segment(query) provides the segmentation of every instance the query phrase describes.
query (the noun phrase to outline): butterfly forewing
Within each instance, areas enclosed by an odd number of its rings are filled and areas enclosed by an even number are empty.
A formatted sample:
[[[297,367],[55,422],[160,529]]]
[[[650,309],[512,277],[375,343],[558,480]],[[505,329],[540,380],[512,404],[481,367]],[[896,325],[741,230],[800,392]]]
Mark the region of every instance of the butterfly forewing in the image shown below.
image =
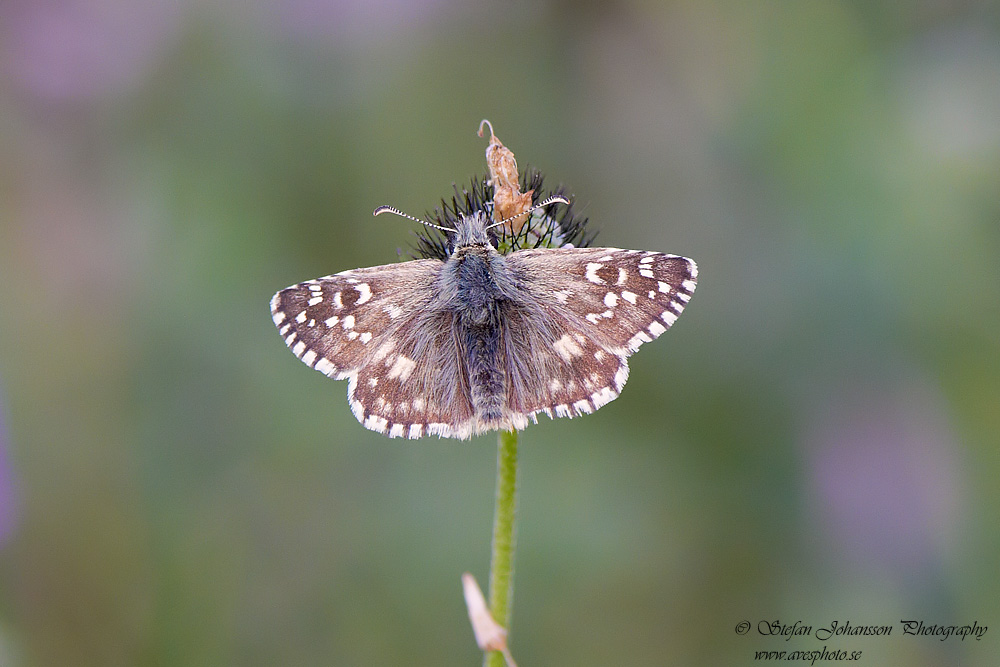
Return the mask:
[[[430,299],[432,294],[430,288],[442,263],[434,259],[352,270],[297,284],[277,293],[271,300],[272,317],[287,345],[303,362],[331,377],[342,380],[359,369],[373,348],[372,343],[413,315],[422,301]]]
[[[526,307],[511,309],[506,328],[510,374],[509,399],[514,422],[524,421],[540,411],[552,416],[574,416],[589,413],[617,397],[628,376],[627,357],[670,327],[684,308],[696,286],[697,268],[693,261],[683,257],[659,253],[605,248],[585,249],[545,249],[521,251],[506,257],[513,269],[521,274],[526,292]]]

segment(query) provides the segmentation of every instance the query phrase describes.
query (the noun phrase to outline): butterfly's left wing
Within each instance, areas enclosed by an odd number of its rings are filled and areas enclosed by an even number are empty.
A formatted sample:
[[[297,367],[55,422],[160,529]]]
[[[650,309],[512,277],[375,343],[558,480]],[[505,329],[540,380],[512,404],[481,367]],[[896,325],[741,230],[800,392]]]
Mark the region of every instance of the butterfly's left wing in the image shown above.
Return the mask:
[[[353,270],[293,285],[275,294],[271,302],[273,320],[291,351],[309,366],[335,379],[348,379],[348,398],[353,415],[367,428],[394,437],[417,438],[429,434],[451,437],[470,437],[474,414],[458,349],[453,338],[453,315],[442,308],[435,285],[443,264],[439,260],[425,259]]]
[[[506,310],[503,340],[509,362],[508,401],[510,423],[521,428],[540,411],[552,417],[575,416],[592,412],[618,396],[628,376],[627,358],[641,346],[662,334],[678,319],[696,287],[697,267],[691,259],[662,253],[608,248],[560,248],[517,251],[505,258],[519,281],[524,301]]]

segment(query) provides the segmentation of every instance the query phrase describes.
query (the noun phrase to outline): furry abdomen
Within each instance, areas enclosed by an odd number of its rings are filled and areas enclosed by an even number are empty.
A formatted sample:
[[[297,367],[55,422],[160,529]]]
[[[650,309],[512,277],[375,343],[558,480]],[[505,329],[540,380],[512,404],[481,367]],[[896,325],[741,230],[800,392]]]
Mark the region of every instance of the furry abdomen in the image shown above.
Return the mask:
[[[500,363],[500,330],[498,325],[468,327],[463,331],[471,398],[477,418],[484,428],[496,428],[503,416],[506,379]]]

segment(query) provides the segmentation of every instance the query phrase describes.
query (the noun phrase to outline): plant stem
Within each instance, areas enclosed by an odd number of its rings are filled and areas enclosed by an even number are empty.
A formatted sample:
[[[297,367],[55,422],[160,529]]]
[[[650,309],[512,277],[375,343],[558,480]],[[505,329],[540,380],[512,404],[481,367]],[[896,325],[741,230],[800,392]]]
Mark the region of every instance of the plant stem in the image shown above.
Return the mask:
[[[498,439],[498,456],[496,498],[489,592],[489,607],[494,620],[509,631],[511,616],[511,600],[513,589],[513,564],[515,548],[515,534],[516,488],[518,431],[500,432]],[[484,667],[504,667],[505,659],[500,652],[493,651],[486,654]]]

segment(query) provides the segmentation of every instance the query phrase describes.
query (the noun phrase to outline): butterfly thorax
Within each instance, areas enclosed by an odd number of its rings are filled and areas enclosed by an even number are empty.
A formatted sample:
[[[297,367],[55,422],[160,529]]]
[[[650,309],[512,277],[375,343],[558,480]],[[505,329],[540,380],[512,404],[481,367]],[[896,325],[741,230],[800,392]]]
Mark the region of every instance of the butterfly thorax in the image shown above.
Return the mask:
[[[471,216],[463,217],[454,235],[454,248],[448,259],[439,279],[440,296],[464,327],[490,327],[499,326],[499,308],[502,303],[517,299],[516,284],[508,264],[491,243],[485,225],[484,213],[478,212]]]
[[[449,308],[465,326],[488,326],[499,324],[497,308],[516,297],[514,286],[507,263],[491,246],[469,246],[458,251],[448,261],[441,275],[442,293]]]

